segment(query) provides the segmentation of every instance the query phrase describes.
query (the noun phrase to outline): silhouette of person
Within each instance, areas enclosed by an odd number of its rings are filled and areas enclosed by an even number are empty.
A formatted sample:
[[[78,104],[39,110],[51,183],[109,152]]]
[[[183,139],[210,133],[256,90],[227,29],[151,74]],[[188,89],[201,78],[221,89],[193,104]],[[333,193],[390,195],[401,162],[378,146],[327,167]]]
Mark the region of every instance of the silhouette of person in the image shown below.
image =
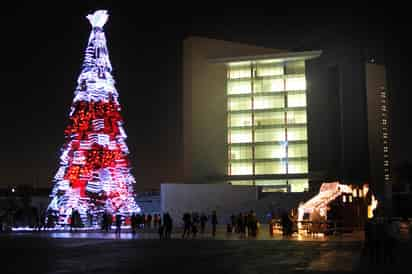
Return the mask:
[[[182,219],[184,224],[184,228],[182,236],[183,239],[186,236],[184,235],[188,236],[190,235],[191,223],[191,217],[189,213],[184,213]]]
[[[216,234],[216,226],[218,222],[217,219],[217,215],[215,209],[212,214],[211,220],[212,226],[212,232],[213,238]]]
[[[115,219],[116,217],[115,221],[116,225],[116,231],[114,231],[118,234],[120,234],[121,231],[122,217],[119,212],[118,214],[117,212]]]

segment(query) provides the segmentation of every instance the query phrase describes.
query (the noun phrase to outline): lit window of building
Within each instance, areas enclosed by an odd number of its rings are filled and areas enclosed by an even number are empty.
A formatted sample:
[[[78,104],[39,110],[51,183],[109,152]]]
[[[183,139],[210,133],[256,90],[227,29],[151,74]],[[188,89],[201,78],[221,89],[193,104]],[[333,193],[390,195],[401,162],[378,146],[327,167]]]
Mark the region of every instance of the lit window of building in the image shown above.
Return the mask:
[[[232,62],[227,64],[227,89],[228,107],[227,111],[228,123],[228,176],[239,175],[248,175],[252,176],[261,175],[273,175],[285,177],[284,183],[291,192],[302,191],[308,188],[308,158],[307,115],[305,59],[289,61],[284,59],[260,60],[251,61],[247,63]],[[255,179],[253,184],[258,185],[263,181]],[[234,179],[231,184],[237,184]]]

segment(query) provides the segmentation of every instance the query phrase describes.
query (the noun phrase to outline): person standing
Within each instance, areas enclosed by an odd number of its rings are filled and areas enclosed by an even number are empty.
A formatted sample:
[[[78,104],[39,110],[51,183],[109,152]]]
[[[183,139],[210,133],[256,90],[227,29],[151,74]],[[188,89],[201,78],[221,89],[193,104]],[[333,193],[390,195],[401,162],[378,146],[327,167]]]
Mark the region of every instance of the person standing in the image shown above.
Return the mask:
[[[272,212],[271,217],[271,218],[269,222],[269,232],[270,236],[274,236],[274,234],[276,222],[274,214]]]
[[[173,225],[173,221],[169,213],[167,212],[164,216],[165,235],[165,239],[170,239],[171,237],[172,229]]]
[[[116,234],[120,234],[121,230],[121,226],[122,220],[121,215],[118,213],[117,213],[115,218],[116,226]]]
[[[215,237],[216,233],[216,226],[218,222],[217,219],[217,215],[215,209],[212,214],[211,220],[212,228],[212,236]]]
[[[199,219],[198,213],[196,212],[192,212],[192,217],[191,228],[193,237],[196,237],[196,235],[198,231],[198,224],[200,220]]]
[[[152,220],[152,216],[153,215],[149,214],[147,216],[147,226],[149,230],[151,227]]]
[[[290,231],[289,224],[289,217],[287,211],[283,212],[281,219],[282,225],[282,232],[283,236],[289,236],[289,229]],[[314,222],[314,220],[311,221]],[[314,227],[314,225],[311,226]]]
[[[3,215],[0,215],[0,232],[3,232]]]
[[[158,230],[159,238],[161,241],[164,237],[165,231],[165,217],[164,217],[162,222],[159,218],[159,220],[156,219],[158,217],[155,215],[155,222],[158,223]],[[157,226],[156,224],[155,228]],[[160,218],[160,215],[159,216]]]
[[[146,229],[147,225],[147,218],[146,214],[142,214],[141,221],[142,219],[142,228],[145,229]]]
[[[93,215],[90,209],[88,209],[87,212],[88,226],[91,227],[93,226]]]
[[[207,214],[202,213],[200,218],[201,234],[204,234],[205,230],[205,226],[208,219],[206,215]]]
[[[72,209],[70,223],[70,232],[74,231],[72,230],[76,231],[75,229],[77,226],[77,217],[76,213],[77,213],[76,209]]]
[[[236,228],[236,218],[234,214],[232,214],[230,218],[231,218],[231,231],[232,233],[235,229],[236,232],[235,226]]]
[[[108,211],[107,214],[106,219],[107,217],[107,232],[110,232],[112,227],[113,220],[113,216],[111,212]]]
[[[105,212],[104,219],[104,228],[106,232],[109,232],[111,228],[111,219],[112,217],[110,213],[109,212]]]
[[[248,216],[248,232],[250,229],[250,233],[247,233],[250,235],[254,237],[258,236],[257,235],[257,219],[255,214],[253,210],[251,210]]]
[[[161,241],[164,237],[164,225],[160,223],[159,226],[158,230],[159,238]]]
[[[155,229],[158,227],[158,223],[160,226],[159,218],[158,220],[158,215],[156,214],[154,214],[153,219],[153,225]]]
[[[137,220],[137,218],[136,213],[133,213],[131,217],[131,222],[132,234],[136,234]]]
[[[191,227],[191,217],[189,213],[184,213],[183,216],[182,221],[183,219],[184,228],[182,236],[182,238],[184,238],[186,234],[188,236],[190,235]]]
[[[141,229],[142,227],[142,216],[141,214],[137,214],[136,218],[136,222],[137,230]]]

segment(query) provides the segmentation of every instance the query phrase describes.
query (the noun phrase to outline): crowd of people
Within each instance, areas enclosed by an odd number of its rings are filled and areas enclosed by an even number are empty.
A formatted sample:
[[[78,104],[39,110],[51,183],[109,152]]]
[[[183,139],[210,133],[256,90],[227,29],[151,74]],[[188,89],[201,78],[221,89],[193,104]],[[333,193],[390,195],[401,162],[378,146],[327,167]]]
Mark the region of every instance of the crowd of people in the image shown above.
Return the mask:
[[[364,230],[365,235],[364,248],[364,254],[372,263],[381,262],[393,262],[395,259],[395,254],[400,241],[400,221],[389,218],[379,217],[375,217],[367,220]],[[100,219],[100,227],[103,232],[110,232],[113,224],[115,228],[115,233],[120,233],[123,224],[130,228],[133,234],[140,232],[147,232],[158,233],[160,239],[170,239],[173,228],[173,219],[169,213],[159,214],[135,214],[126,218],[119,214],[112,215],[108,212],[104,212]],[[204,213],[192,212],[187,212],[182,215],[182,238],[196,238],[198,234],[205,234],[206,226],[210,222],[212,237],[216,236],[216,228],[218,224],[218,219],[217,212],[213,211],[210,215]],[[226,232],[232,234],[234,233],[239,234],[240,238],[253,237],[258,236],[260,224],[255,212],[252,210],[248,212],[233,214],[228,218],[226,226]],[[284,214],[272,215],[268,223],[269,227],[269,234],[273,236],[275,227],[281,227],[284,236],[290,236],[296,231],[295,222],[287,212],[282,212]],[[70,231],[75,231],[80,227],[88,227],[97,222],[91,214],[81,219],[79,212],[73,209],[70,219]],[[44,213],[42,218],[37,219],[48,220],[37,227],[42,227],[53,227],[57,220],[53,219],[53,215],[48,215],[48,218],[44,218]],[[409,236],[412,240],[412,223],[409,223]],[[3,225],[0,225],[0,232],[5,230]]]
[[[160,226],[161,220],[161,214],[132,214],[130,217],[130,225],[134,234],[140,229],[152,229],[152,228],[156,229]],[[117,231],[121,229],[121,223],[129,223],[119,214],[113,215],[108,212],[104,212],[102,218],[102,222],[101,227],[103,231],[109,232],[114,220]],[[88,225],[92,226],[92,222]]]
[[[133,214],[130,218],[130,223],[131,231],[134,235],[140,230],[145,231],[152,230],[157,231],[160,239],[170,239],[172,231],[173,226],[173,222],[172,218],[168,212],[164,213],[162,219],[160,214]],[[115,232],[120,234],[121,228],[123,223],[127,223],[120,214],[117,214],[113,217],[109,212],[104,212],[102,219],[102,223],[101,227],[103,232],[110,232],[113,221],[115,221]]]
[[[227,232],[230,233],[236,233],[240,234],[241,238],[246,237],[246,235],[253,236],[253,237],[257,236],[260,224],[256,216],[255,212],[252,210],[250,212],[242,213],[237,214],[239,215],[232,214],[230,217],[230,221],[227,225]]]
[[[188,212],[184,213],[182,218],[183,224],[183,231],[182,238],[188,237],[191,235],[195,238],[200,229],[200,234],[204,234],[207,221],[210,219],[211,220],[212,230],[212,236],[216,235],[217,217],[216,211],[213,211],[211,216],[209,217],[204,213],[198,214],[200,213],[195,212],[191,213]]]

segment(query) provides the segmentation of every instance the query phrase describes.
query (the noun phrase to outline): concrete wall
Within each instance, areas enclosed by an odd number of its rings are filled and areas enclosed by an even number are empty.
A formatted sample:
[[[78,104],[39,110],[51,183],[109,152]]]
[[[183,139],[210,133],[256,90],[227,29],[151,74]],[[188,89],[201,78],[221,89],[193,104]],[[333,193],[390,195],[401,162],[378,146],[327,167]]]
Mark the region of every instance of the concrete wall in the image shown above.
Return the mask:
[[[229,216],[234,212],[238,212],[242,204],[253,201],[257,201],[257,188],[249,186],[233,186],[229,184],[161,184],[161,213],[168,212],[170,213],[173,219],[175,225],[181,225],[182,221],[183,212],[194,212],[203,213],[210,215],[214,209],[217,211],[218,219],[219,224],[226,224]]]
[[[207,60],[211,58],[217,58],[243,56],[276,53],[281,50],[270,49],[217,40],[198,37],[189,37],[183,41],[183,151],[183,170],[185,183],[202,183],[211,182],[209,177],[221,177],[227,174],[227,150],[226,146],[227,140],[227,123],[226,74],[226,68],[224,64],[212,64]]]
[[[210,215],[214,209],[217,211],[218,219],[219,224],[227,224],[232,214],[236,214],[250,212],[252,209],[261,223],[268,223],[270,213],[279,213],[285,211],[289,211],[293,208],[297,208],[300,202],[305,202],[317,194],[308,192],[296,193],[266,193],[258,198],[258,191],[257,187],[247,186],[233,186],[229,184],[161,184],[161,213],[169,212],[177,226],[182,226],[182,217],[184,212],[194,212],[203,213]]]

